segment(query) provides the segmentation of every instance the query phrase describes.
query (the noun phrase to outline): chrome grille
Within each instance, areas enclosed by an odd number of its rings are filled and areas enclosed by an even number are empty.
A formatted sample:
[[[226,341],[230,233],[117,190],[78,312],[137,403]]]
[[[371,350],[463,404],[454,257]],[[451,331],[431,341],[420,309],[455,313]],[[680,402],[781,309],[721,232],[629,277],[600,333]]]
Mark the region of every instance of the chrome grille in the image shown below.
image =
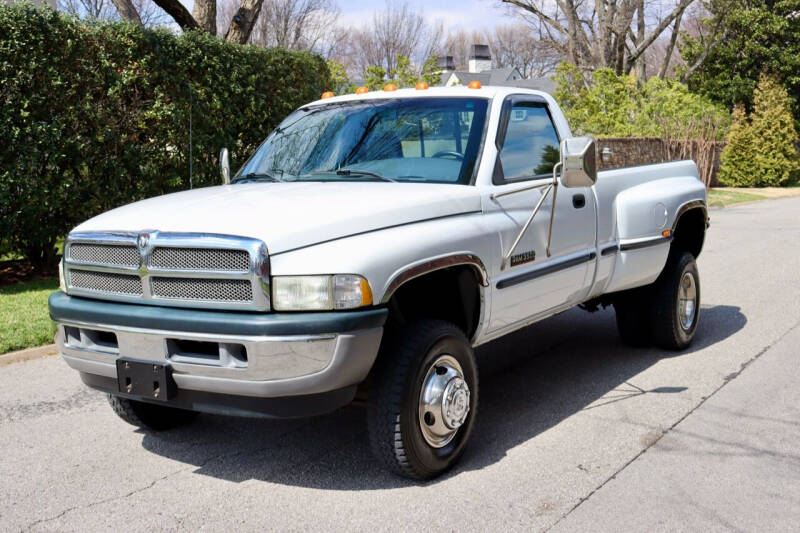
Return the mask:
[[[203,233],[176,233],[143,230],[139,232],[75,232],[69,235],[65,247],[64,272],[69,294],[113,300],[146,303],[153,305],[270,311],[269,264],[266,246],[262,241],[252,238]]]
[[[137,276],[133,275],[77,270],[71,270],[69,274],[70,286],[84,290],[102,293],[137,295],[143,295],[141,279]]]
[[[150,257],[149,265],[154,268],[173,270],[207,270],[247,272],[250,265],[250,254],[244,250],[209,248],[177,248],[159,247],[154,249]]]
[[[69,248],[69,255],[72,260],[88,263],[129,266],[135,267],[139,265],[140,257],[139,253],[135,246],[73,243]]]
[[[211,279],[160,277],[151,278],[152,295],[158,298],[204,300],[209,300],[229,302],[247,302],[252,300],[252,283],[247,280]]]

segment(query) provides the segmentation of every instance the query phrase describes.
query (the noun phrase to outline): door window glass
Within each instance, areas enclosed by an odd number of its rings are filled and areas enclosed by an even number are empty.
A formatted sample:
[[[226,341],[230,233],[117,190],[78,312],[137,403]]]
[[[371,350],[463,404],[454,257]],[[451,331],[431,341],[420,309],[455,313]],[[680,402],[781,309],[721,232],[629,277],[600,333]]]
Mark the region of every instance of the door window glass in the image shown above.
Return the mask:
[[[559,160],[559,139],[545,104],[533,102],[520,102],[513,104],[510,110],[505,137],[499,157],[503,178],[507,181],[548,176],[552,174],[553,167]]]

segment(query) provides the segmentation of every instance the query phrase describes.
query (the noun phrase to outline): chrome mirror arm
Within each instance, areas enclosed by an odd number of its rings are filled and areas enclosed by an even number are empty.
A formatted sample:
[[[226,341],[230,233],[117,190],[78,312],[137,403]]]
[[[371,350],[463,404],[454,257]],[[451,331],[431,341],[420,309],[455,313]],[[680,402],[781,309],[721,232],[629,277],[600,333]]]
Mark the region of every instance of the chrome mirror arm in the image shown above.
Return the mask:
[[[551,248],[552,233],[554,222],[554,216],[556,208],[556,204],[558,187],[558,170],[562,163],[558,161],[553,168],[553,180],[552,184],[553,188],[553,197],[548,234],[548,240],[546,250],[547,257],[551,257],[550,246]]]

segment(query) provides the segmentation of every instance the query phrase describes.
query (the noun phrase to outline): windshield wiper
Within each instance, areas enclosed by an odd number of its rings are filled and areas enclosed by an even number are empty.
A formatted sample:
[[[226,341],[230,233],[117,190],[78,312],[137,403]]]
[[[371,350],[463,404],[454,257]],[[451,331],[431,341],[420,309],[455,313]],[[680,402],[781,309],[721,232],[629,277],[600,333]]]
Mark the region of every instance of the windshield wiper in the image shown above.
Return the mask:
[[[343,176],[367,176],[374,177],[383,181],[393,182],[397,183],[397,180],[388,177],[371,171],[358,169],[336,169],[338,170],[322,171],[314,171],[310,172],[311,175],[332,174]]]
[[[234,183],[242,181],[262,181],[277,182],[282,181],[271,174],[267,173],[258,173],[252,172],[241,176],[233,181]]]

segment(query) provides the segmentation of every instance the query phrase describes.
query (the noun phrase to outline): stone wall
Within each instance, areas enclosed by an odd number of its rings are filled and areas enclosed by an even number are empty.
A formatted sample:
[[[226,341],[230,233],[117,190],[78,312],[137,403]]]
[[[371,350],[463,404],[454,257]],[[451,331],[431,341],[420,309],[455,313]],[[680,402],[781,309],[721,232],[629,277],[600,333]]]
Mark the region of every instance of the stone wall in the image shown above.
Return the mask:
[[[718,185],[716,177],[719,169],[721,152],[725,143],[721,141],[706,142],[699,140],[684,142],[676,140],[665,140],[658,137],[610,137],[597,139],[598,155],[598,165],[601,170],[651,164],[684,159],[693,159],[698,165],[702,179],[710,186]],[[611,149],[611,156],[604,161],[602,155],[605,148]]]

